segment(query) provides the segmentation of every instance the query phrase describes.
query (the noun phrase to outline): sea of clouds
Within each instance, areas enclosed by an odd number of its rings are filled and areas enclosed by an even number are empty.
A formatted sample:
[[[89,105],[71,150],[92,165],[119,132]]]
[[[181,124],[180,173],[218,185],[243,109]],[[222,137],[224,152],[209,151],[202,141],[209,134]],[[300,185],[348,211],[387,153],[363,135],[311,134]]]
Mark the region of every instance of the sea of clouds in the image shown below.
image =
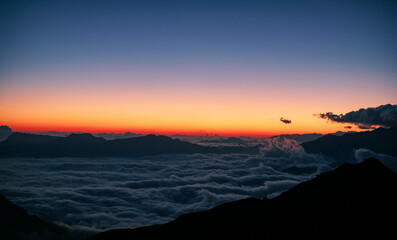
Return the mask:
[[[264,139],[262,143],[262,153],[257,155],[233,154],[216,155],[212,154],[184,154],[162,155],[138,158],[97,158],[93,159],[75,158],[36,159],[26,158],[0,159],[0,193],[13,202],[27,210],[31,214],[35,214],[44,220],[54,222],[76,231],[81,231],[87,234],[113,228],[131,228],[167,222],[185,213],[206,210],[223,203],[248,197],[271,198],[299,183],[314,177],[318,174],[332,169],[330,165],[331,161],[319,155],[308,154],[294,141],[286,139]],[[302,167],[315,167],[316,172],[300,175],[290,174],[282,170],[293,166]]]

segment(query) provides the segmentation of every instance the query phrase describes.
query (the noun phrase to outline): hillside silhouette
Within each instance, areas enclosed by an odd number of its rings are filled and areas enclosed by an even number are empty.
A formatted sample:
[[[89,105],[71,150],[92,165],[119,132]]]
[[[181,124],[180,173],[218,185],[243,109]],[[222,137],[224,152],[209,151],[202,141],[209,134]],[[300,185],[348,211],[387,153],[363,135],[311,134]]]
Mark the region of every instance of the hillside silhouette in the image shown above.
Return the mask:
[[[346,163],[332,171],[324,173],[309,181],[299,184],[275,198],[269,199],[250,198],[224,204],[207,211],[186,214],[169,223],[133,229],[125,229],[111,230],[92,236],[89,240],[124,239],[349,239],[384,239],[395,234],[393,221],[397,212],[397,174],[385,166],[378,159],[370,158],[357,165]]]
[[[14,239],[58,239],[62,240],[67,239],[72,239],[68,232],[64,229],[54,224],[43,221],[36,216],[28,214],[25,210],[14,204],[5,198],[1,194],[0,197],[0,239],[5,239],[9,240]]]
[[[352,133],[348,133],[341,136],[327,135],[319,138],[313,141],[305,142],[301,144],[307,153],[323,154],[335,158],[338,162],[350,161],[354,160],[354,149],[365,148],[377,153],[387,154],[392,156],[397,157],[397,149],[394,143],[397,138],[397,127],[387,129],[381,128],[371,131]]]

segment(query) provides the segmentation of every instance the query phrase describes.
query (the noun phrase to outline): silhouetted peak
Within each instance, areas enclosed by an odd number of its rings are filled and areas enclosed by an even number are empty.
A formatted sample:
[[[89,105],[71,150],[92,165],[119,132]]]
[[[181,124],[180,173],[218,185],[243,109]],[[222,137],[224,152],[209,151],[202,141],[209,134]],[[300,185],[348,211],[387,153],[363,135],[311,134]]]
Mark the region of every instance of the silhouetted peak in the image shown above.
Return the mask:
[[[371,157],[358,164],[357,166],[375,167],[384,167],[384,166],[381,162],[381,161],[373,157]]]
[[[152,134],[148,134],[148,135],[142,137],[149,138],[155,138],[160,136],[162,135],[157,136],[159,135]]]
[[[69,138],[94,138],[96,137],[89,133],[73,133],[68,136],[66,137]]]
[[[93,136],[92,134],[88,133],[72,133],[65,139],[76,141],[88,141],[95,140],[93,141],[100,140],[105,140],[102,138]]]
[[[245,143],[245,141],[239,138],[235,137],[229,137],[227,138],[216,139],[208,140],[204,140],[201,142],[210,143],[222,143],[237,144],[241,144]]]
[[[356,171],[367,172],[372,172],[374,173],[380,171],[386,170],[390,169],[388,168],[379,160],[373,157],[369,157],[371,158],[366,159],[360,163],[356,164],[347,163],[343,163],[338,169],[355,169]]]
[[[173,139],[169,137],[162,135],[148,134],[150,135],[147,135],[140,138],[143,139],[156,141],[157,140],[169,141],[173,141]]]
[[[357,163],[357,168],[359,168],[363,171],[372,172],[382,174],[386,172],[386,171],[390,172],[394,171],[385,165],[379,160],[373,157],[371,157],[358,164]]]
[[[343,163],[337,168],[340,169],[347,169],[353,166],[353,164],[349,163],[345,162],[347,163]]]
[[[9,139],[17,139],[22,137],[33,136],[37,136],[37,135],[25,133],[17,132],[15,132],[11,134],[8,138]]]
[[[2,141],[6,139],[8,137],[13,133],[12,129],[8,126],[4,125],[1,125],[0,128],[0,141]]]
[[[19,144],[43,144],[53,140],[60,138],[58,137],[43,135],[32,134],[28,133],[14,132],[3,142],[8,145]]]
[[[230,137],[225,140],[231,141],[242,142],[243,142],[245,141],[241,139],[236,137]]]
[[[334,158],[338,162],[356,162],[354,150],[362,148],[381,154],[387,154],[391,156],[397,157],[397,148],[395,148],[393,144],[397,136],[397,128],[378,128],[377,130],[353,133],[349,133],[339,136],[326,135],[316,140],[302,143],[301,145],[305,150],[308,153],[322,154]]]
[[[0,131],[11,132],[12,132],[12,130],[9,126],[5,125],[1,125],[0,127]]]
[[[322,136],[324,137],[319,138],[320,140],[325,139],[337,139],[341,137],[340,135],[331,134],[327,134],[327,135]],[[345,135],[347,135],[346,133]]]

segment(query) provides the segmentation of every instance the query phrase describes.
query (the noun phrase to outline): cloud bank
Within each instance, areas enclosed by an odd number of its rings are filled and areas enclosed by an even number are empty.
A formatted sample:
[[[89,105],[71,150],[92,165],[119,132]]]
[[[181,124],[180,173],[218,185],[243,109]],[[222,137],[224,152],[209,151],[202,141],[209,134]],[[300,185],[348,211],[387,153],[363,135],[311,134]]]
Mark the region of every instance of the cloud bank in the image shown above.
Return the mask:
[[[397,105],[386,104],[388,105],[383,105],[373,108],[360,109],[360,110],[338,115],[331,112],[316,114],[314,115],[321,118],[329,120],[333,122],[345,123],[349,123],[357,125],[362,129],[371,129],[375,126],[379,125],[385,127],[390,127],[397,126]]]
[[[163,155],[130,159],[125,158],[79,159],[70,158],[48,159],[0,159],[0,193],[32,214],[38,215],[44,220],[57,222],[74,230],[90,233],[115,228],[136,227],[167,222],[184,213],[205,210],[223,203],[249,197],[274,197],[298,183],[310,179],[319,173],[330,169],[328,160],[318,155],[307,155],[296,142],[288,139],[268,139],[263,141],[262,154],[255,155],[233,154],[218,155],[206,154],[176,155]],[[284,172],[282,170],[291,166],[304,167],[314,167],[318,170],[312,174],[296,175]]]

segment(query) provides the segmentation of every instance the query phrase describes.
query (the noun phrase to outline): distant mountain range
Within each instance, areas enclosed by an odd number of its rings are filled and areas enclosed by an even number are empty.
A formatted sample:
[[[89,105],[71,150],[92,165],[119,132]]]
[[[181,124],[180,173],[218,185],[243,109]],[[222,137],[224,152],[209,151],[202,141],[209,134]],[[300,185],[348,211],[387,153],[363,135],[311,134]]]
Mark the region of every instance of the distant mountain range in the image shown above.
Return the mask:
[[[324,136],[323,134],[315,133],[311,133],[307,134],[286,134],[278,135],[270,137],[271,138],[285,138],[297,141],[299,143],[307,142],[308,141],[312,141]],[[341,136],[348,133],[354,133],[354,131],[350,131],[346,132],[338,131],[339,132],[332,133],[329,135]]]
[[[169,223],[133,229],[110,230],[93,236],[89,240],[126,239],[306,239],[385,239],[395,234],[394,219],[397,213],[397,174],[384,166],[378,159],[370,158],[359,164],[353,165],[346,163],[332,171],[324,173],[309,181],[299,184],[275,198],[269,199],[261,199],[251,198],[224,204],[207,211],[186,214]]]
[[[387,129],[381,128],[371,131],[352,133],[348,133],[341,136],[327,135],[319,138],[313,141],[305,142],[301,144],[307,153],[323,154],[332,157],[341,162],[354,159],[354,149],[365,148],[377,153],[387,154],[394,157],[397,157],[397,149],[396,145],[397,135],[397,127]]]
[[[224,137],[216,135],[211,136],[207,136],[185,135],[176,134],[174,135],[166,135],[169,137],[183,141],[189,142],[202,145],[210,145],[214,144],[220,146],[224,145],[225,146],[251,145],[259,138],[251,137]],[[307,134],[284,134],[272,136],[269,138],[286,138],[297,141],[299,143],[300,143],[314,140],[324,135],[317,133],[311,133]],[[109,140],[121,139],[135,137],[141,137],[147,134],[139,134],[130,132],[120,133],[112,133],[114,132],[106,133],[91,133],[91,135]],[[43,135],[59,137],[66,137],[72,134],[82,134],[82,132],[73,132],[51,131],[45,132],[23,132],[25,133],[39,135]],[[5,125],[0,125],[0,141],[4,140],[13,133],[14,133],[10,127]],[[339,136],[343,135],[347,133],[353,133],[354,131],[343,132],[339,131],[334,133],[330,133],[333,135]]]
[[[149,135],[138,137],[110,140],[105,140],[104,138],[96,137],[88,133],[76,134],[71,134],[66,137],[49,136],[23,133],[13,133],[4,141],[0,143],[0,157],[88,157],[135,157],[162,154],[181,154],[204,153],[211,153],[215,154],[226,153],[239,153],[254,154],[259,153],[259,146],[243,147],[217,147],[203,146],[174,139],[164,136]]]
[[[270,137],[271,138],[285,138],[297,141],[299,143],[306,142],[304,141],[309,141],[317,139],[322,136],[324,135],[316,133],[312,133],[310,134],[286,134],[278,135]]]
[[[235,137],[229,137],[227,138],[214,139],[208,140],[202,140],[201,143],[207,143],[224,144],[238,144],[245,145],[246,143],[247,142],[239,138]]]

